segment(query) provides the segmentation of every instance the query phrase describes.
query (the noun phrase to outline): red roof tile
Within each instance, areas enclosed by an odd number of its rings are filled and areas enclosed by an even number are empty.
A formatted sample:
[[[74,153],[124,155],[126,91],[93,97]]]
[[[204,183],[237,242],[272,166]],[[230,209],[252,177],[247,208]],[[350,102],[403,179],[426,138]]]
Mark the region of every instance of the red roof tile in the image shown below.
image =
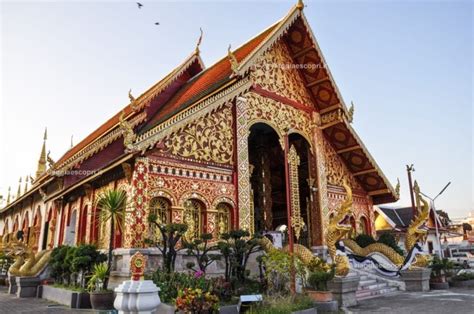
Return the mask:
[[[147,125],[144,130],[147,130],[185,107],[191,101],[200,95],[204,96],[205,92],[210,90],[215,84],[228,78],[229,78],[232,73],[230,61],[227,56],[226,56],[191,80],[153,117]],[[234,51],[234,54],[238,62],[239,62],[246,58],[280,23],[276,23]]]

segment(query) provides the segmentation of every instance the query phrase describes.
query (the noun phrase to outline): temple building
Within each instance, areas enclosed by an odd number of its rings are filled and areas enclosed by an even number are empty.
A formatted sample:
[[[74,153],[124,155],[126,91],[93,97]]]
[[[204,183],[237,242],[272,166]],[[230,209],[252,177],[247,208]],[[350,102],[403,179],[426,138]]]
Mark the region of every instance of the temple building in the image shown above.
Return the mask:
[[[351,186],[353,194],[353,210],[349,220],[359,232],[375,235],[375,205],[397,201],[398,194],[384,175],[352,126],[353,110],[346,106],[303,11],[303,5],[299,2],[280,20],[236,49],[230,47],[222,59],[207,68],[200,57],[199,42],[189,57],[153,86],[136,98],[129,93],[130,102],[122,109],[55,162],[46,153],[46,133],[38,164],[36,176],[21,183],[17,194],[9,193],[5,207],[0,210],[0,236],[11,237],[22,231],[24,240],[36,250],[45,250],[64,244],[95,243],[102,248],[108,247],[108,225],[101,225],[95,201],[100,193],[107,189],[123,189],[127,194],[128,202],[123,228],[117,227],[114,234],[114,247],[122,249],[143,248],[150,232],[146,217],[152,212],[157,214],[161,222],[186,222],[188,226],[187,237],[194,237],[202,233],[212,233],[215,238],[231,229],[248,229],[251,233],[292,228],[297,236],[294,240],[316,250],[324,249],[325,241],[324,234],[330,215],[345,199],[344,181]]]

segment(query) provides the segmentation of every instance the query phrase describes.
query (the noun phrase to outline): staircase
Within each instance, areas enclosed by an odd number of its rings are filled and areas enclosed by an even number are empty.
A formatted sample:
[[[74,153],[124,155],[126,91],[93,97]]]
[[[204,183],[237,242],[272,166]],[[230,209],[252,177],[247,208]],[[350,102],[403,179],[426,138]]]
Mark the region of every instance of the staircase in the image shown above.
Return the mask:
[[[370,272],[366,271],[357,270],[360,276],[360,280],[358,289],[356,293],[356,297],[358,301],[395,293],[400,290],[401,286],[396,280],[386,279],[380,276]]]

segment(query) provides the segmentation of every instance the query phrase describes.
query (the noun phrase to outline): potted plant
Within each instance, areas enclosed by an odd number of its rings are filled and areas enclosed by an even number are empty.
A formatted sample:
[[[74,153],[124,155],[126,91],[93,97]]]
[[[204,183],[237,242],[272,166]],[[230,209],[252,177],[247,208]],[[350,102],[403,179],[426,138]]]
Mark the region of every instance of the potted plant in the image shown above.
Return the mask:
[[[112,264],[112,254],[114,243],[115,226],[120,226],[122,221],[126,205],[126,193],[122,190],[106,190],[97,198],[97,206],[100,210],[99,220],[104,224],[109,223],[110,225],[109,241],[107,263],[98,264],[94,266],[93,273],[88,286],[94,291],[90,294],[92,309],[113,309],[114,296],[113,291],[109,291],[107,290]],[[94,281],[91,280],[95,277]]]
[[[335,267],[333,266],[329,271],[324,269],[317,269],[310,272],[306,281],[306,292],[314,301],[319,302],[328,302],[333,300],[333,296],[331,290],[330,292],[327,285],[329,281],[333,279],[335,274]]]
[[[108,266],[106,262],[94,265],[91,278],[89,280],[88,285],[88,289],[90,293],[90,297],[91,305],[93,309],[102,310],[106,310],[113,309],[113,305],[114,297],[113,291],[106,289],[105,285],[108,275]]]
[[[446,258],[441,259],[437,256],[435,256],[432,261],[430,265],[431,271],[432,269],[430,280],[430,289],[448,289],[449,285],[446,278],[446,275],[449,270],[453,268],[453,262]]]

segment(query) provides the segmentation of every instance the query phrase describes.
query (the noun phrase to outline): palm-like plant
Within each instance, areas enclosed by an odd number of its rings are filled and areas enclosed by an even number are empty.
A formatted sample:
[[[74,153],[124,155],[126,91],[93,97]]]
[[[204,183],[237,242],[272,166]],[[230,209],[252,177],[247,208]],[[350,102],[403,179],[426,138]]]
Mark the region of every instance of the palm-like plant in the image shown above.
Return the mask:
[[[108,282],[108,278],[110,274],[112,261],[112,253],[113,247],[115,226],[121,227],[123,217],[126,206],[126,193],[122,190],[107,190],[98,196],[97,202],[97,206],[100,210],[99,219],[104,225],[109,222],[110,224],[109,245],[108,249],[107,272],[107,277],[104,283],[104,289],[107,289]]]

